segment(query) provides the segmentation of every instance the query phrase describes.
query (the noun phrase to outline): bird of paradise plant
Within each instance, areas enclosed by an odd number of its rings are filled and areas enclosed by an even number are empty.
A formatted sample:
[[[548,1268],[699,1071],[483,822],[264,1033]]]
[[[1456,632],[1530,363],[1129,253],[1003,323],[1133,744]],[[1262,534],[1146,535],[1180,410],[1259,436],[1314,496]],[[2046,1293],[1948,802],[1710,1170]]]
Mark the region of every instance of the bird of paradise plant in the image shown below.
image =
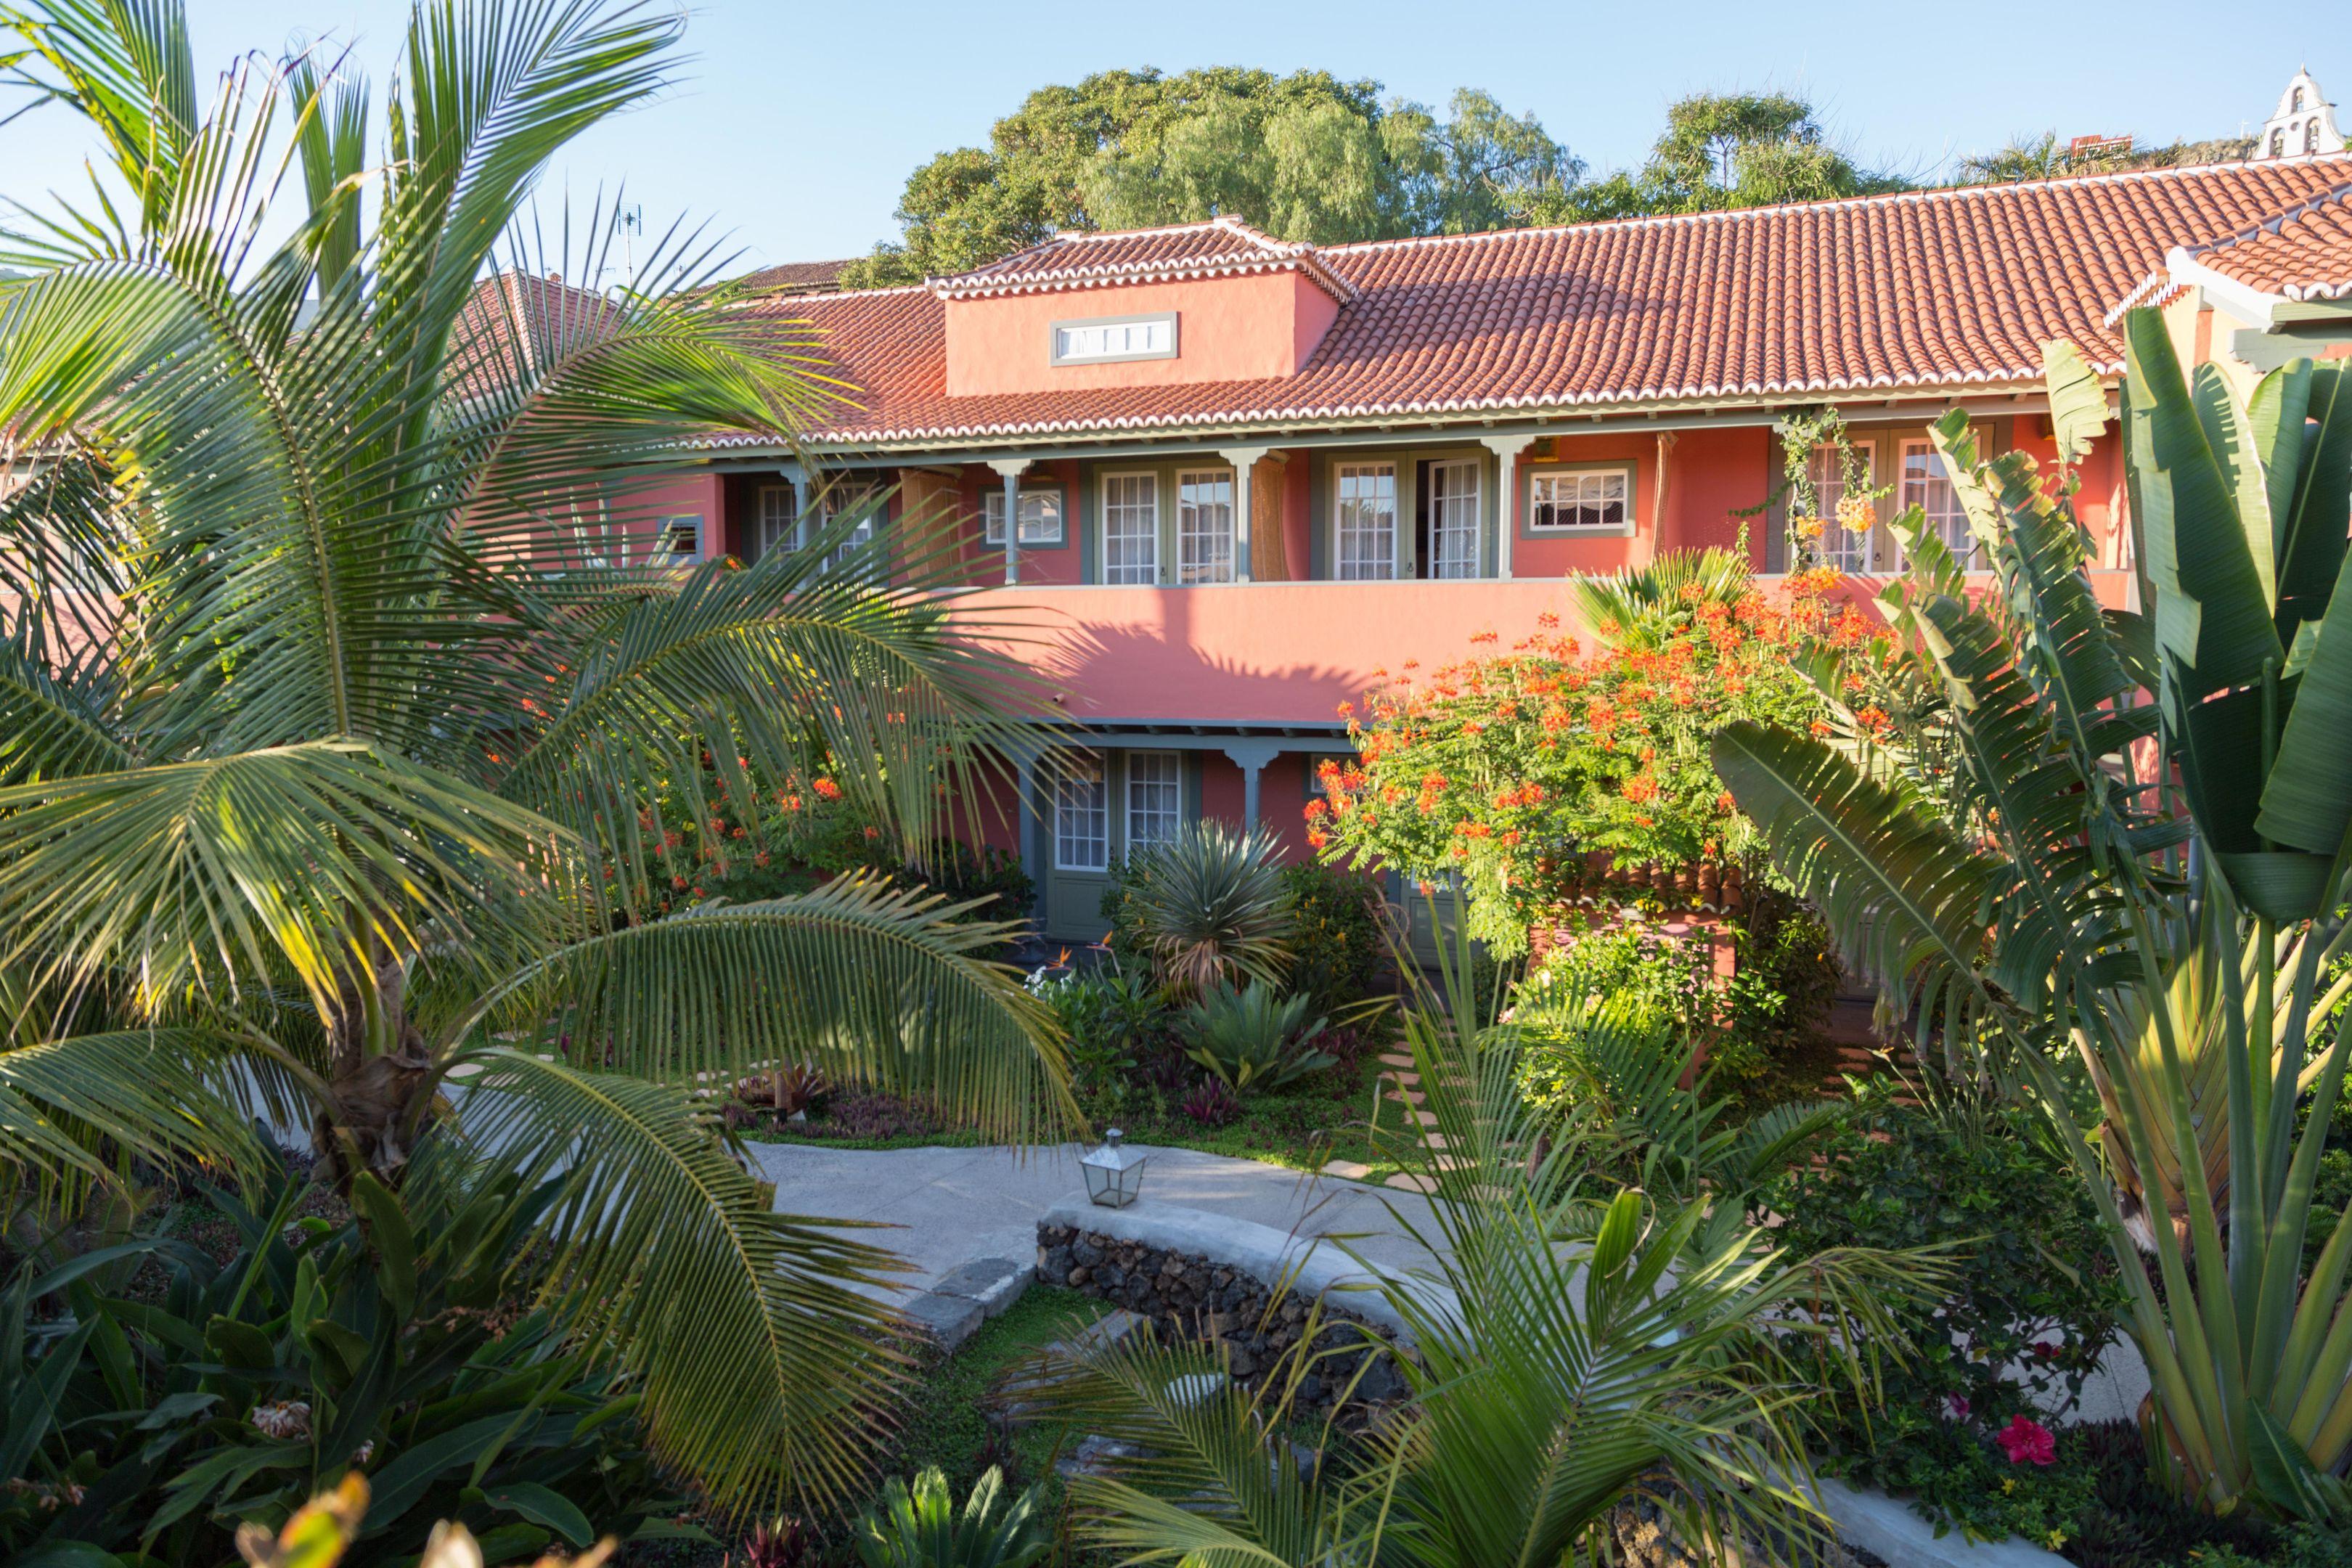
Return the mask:
[[[2132,1306],[2127,1323],[2153,1379],[2142,1422],[2157,1468],[2198,1506],[2312,1515],[2345,1508],[2352,1426],[2352,1214],[2315,1213],[2312,1190],[2352,1040],[2315,1032],[2346,995],[2344,896],[2352,851],[2352,617],[2327,614],[2346,591],[2347,499],[2352,497],[2352,372],[2302,361],[2271,373],[2242,400],[2217,364],[2183,372],[2159,314],[2128,315],[2123,424],[2142,610],[2104,610],[2092,588],[2071,467],[2107,421],[2104,389],[2071,346],[2052,345],[2049,388],[2062,465],[2055,485],[2021,451],[1983,458],[1956,412],[1934,434],[1993,578],[1989,593],[1969,583],[1916,512],[1895,523],[1910,566],[1885,597],[1891,635],[1826,671],[1843,731],[1824,739],[1736,725],[1714,742],[1717,770],[1769,838],[1774,863],[1828,913],[1844,948],[1941,1037],[1948,1067],[2033,1092],[2053,1110],[2107,1223]],[[2102,1112],[2095,1144],[2067,1112],[2071,1060]],[[2329,1238],[2307,1278],[2300,1265],[2313,1226]]]

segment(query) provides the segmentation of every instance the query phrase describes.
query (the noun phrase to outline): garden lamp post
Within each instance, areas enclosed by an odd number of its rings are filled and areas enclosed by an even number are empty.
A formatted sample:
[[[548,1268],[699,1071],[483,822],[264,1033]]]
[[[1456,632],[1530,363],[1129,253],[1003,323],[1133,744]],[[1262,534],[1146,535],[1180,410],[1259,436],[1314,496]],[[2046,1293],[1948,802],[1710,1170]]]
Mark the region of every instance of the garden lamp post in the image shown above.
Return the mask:
[[[1123,1131],[1115,1127],[1107,1130],[1103,1144],[1081,1157],[1089,1199],[1096,1205],[1116,1208],[1129,1206],[1139,1194],[1147,1156],[1139,1152],[1123,1146]]]

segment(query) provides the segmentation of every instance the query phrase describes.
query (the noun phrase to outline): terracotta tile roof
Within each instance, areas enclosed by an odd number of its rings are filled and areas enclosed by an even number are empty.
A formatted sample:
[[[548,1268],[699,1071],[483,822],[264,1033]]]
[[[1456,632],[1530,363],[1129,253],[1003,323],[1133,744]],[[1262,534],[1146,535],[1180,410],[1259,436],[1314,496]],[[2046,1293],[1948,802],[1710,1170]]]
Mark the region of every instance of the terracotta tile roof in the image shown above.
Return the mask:
[[[857,405],[809,437],[823,446],[863,447],[1134,430],[1265,428],[1343,419],[1692,405],[1902,389],[1927,395],[2040,381],[2042,342],[2070,338],[2107,374],[2119,374],[2123,350],[2104,316],[2174,249],[2232,235],[2352,180],[2352,155],[2308,160],[2152,170],[1722,213],[1321,248],[1315,257],[1356,294],[1298,375],[1264,381],[950,397],[945,392],[942,300],[928,287],[805,297],[774,307],[818,328]],[[997,265],[997,276],[1043,276],[1076,266],[1171,266],[1171,257],[1246,254],[1224,224],[1058,242]]]
[[[2342,190],[2324,198],[2300,204],[2279,218],[2193,252],[2196,258],[2212,270],[2262,292],[2298,301],[2352,298],[2352,205]]]
[[[617,318],[621,308],[599,293],[564,283],[559,276],[541,276],[509,270],[495,274],[476,283],[453,326],[448,345],[446,379],[451,388],[465,395],[478,395],[507,384]]]
[[[851,264],[852,258],[840,259],[784,263],[755,269],[741,276],[738,280],[753,293],[795,294],[817,291],[828,291],[836,287],[841,272]]]
[[[1209,221],[1153,229],[1101,233],[1065,232],[1035,247],[971,271],[931,280],[930,287],[943,299],[967,299],[1282,270],[1300,270],[1343,304],[1354,296],[1349,283],[1322,263],[1314,246],[1276,240],[1235,218],[1223,217]]]

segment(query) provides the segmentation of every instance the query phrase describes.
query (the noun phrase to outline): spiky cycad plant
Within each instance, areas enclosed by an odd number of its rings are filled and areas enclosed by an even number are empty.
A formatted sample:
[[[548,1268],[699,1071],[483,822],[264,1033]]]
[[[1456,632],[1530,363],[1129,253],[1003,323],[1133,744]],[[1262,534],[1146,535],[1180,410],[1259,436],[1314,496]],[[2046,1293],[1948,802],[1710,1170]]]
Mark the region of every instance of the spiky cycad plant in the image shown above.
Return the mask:
[[[2103,610],[2092,588],[2067,468],[2054,488],[2022,452],[1980,460],[1957,412],[1935,431],[1977,542],[1995,564],[1995,591],[1974,597],[1916,513],[1895,523],[1914,565],[1886,600],[1895,636],[1882,650],[1922,706],[1905,721],[1848,713],[1846,746],[1738,725],[1716,741],[1717,769],[1770,839],[1775,864],[1828,914],[1847,953],[1916,1011],[1953,1067],[2032,1086],[2053,1110],[2109,1224],[2154,1390],[2142,1418],[2157,1463],[2198,1506],[2309,1512],[2347,1504],[2340,1474],[2352,1459],[2352,1214],[2314,1213],[2313,1187],[2352,1040],[2312,1036],[2352,986],[2339,970],[2352,931],[2341,917],[2352,838],[2352,625],[2326,612],[2344,589],[2352,476],[2352,372],[2302,361],[2268,374],[2243,402],[2212,363],[2184,376],[2160,316],[2142,310],[2126,319],[2125,444],[2146,614]],[[2053,346],[2051,394],[2062,459],[2078,458],[2106,419],[2104,393],[2073,350]],[[2095,1149],[2064,1112],[2072,1058],[2104,1112]],[[2330,1237],[2308,1279],[2300,1268],[2307,1229]],[[1924,787],[1920,747],[1948,762],[1940,785]]]
[[[942,1103],[1017,1139],[1067,1103],[1047,1016],[985,952],[1005,929],[874,880],[657,921],[631,917],[671,875],[655,801],[670,782],[700,806],[706,766],[734,813],[820,767],[919,855],[976,767],[1015,668],[948,633],[920,560],[898,574],[834,569],[859,521],[744,569],[645,555],[654,479],[713,428],[787,432],[825,395],[804,331],[706,279],[692,246],[666,245],[624,292],[593,292],[484,266],[555,150],[663,86],[680,24],[669,13],[592,0],[420,1],[373,162],[364,90],[309,60],[236,67],[203,110],[181,7],[56,1],[5,13],[23,45],[14,68],[101,132],[114,188],[10,241],[0,294],[0,426],[37,458],[37,478],[5,500],[0,686],[0,971],[10,974],[0,1159],[23,1181],[91,1180],[131,1155],[236,1158],[232,1087],[259,1082],[300,1107],[329,1173],[397,1181],[422,1140],[461,1139],[489,1170],[556,1184],[516,1263],[519,1283],[640,1376],[653,1438],[727,1508],[843,1486],[893,1373],[884,1311],[849,1288],[886,1258],[781,1215],[721,1142],[693,1084],[779,1058]],[[264,246],[289,168],[304,205],[282,246]]]
[[[1310,1451],[1295,1440],[1309,1415],[1299,1397],[1308,1375],[1346,1385],[1333,1358],[1367,1349],[1366,1340],[1323,1317],[1323,1307],[1361,1305],[1361,1292],[1314,1304],[1295,1352],[1249,1391],[1230,1379],[1221,1346],[1156,1342],[1146,1333],[1083,1342],[1063,1366],[1054,1405],[1130,1452],[1072,1483],[1081,1539],[1128,1562],[1360,1568],[1399,1563],[1443,1568],[1556,1565],[1606,1547],[1626,1504],[1652,1504],[1702,1562],[1728,1561],[1743,1539],[1818,1540],[1827,1526],[1810,1503],[1803,1405],[1825,1366],[1860,1384],[1869,1373],[1845,1349],[1886,1339],[1888,1300],[1935,1288],[1946,1266],[1937,1258],[1853,1248],[1789,1258],[1732,1203],[1688,1201],[1591,1179],[1594,1158],[1570,1138],[1531,1164],[1527,1154],[1548,1120],[1520,1101],[1511,1026],[1482,1030],[1469,984],[1450,984],[1451,1007],[1425,993],[1405,1015],[1405,1031],[1439,1134],[1403,1152],[1438,1190],[1426,1224],[1393,1216],[1433,1260],[1423,1268],[1389,1273],[1357,1257],[1366,1285],[1412,1341],[1415,1355],[1396,1360],[1409,1392],[1400,1409],[1342,1442],[1328,1419]]]

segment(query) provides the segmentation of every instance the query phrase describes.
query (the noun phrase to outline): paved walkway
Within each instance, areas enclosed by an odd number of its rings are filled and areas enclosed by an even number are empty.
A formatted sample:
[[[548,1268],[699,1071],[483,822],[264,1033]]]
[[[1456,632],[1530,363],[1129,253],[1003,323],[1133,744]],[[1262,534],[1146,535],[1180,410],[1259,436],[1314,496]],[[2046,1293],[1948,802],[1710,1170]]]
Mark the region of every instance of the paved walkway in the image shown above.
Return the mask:
[[[908,1288],[925,1289],[965,1264],[997,1258],[1034,1260],[1036,1219],[1055,1204],[1086,1193],[1076,1143],[1024,1151],[1004,1147],[846,1151],[819,1145],[752,1142],[745,1146],[776,1188],[777,1211],[809,1217],[877,1222],[891,1228],[851,1233],[858,1239],[888,1248],[908,1262]],[[1409,1269],[1428,1265],[1430,1255],[1405,1232],[1407,1225],[1433,1236],[1429,1202],[1421,1195],[1192,1150],[1132,1145],[1149,1154],[1139,1204],[1174,1205],[1263,1225],[1287,1235],[1341,1237],[1363,1257],[1388,1268]]]

